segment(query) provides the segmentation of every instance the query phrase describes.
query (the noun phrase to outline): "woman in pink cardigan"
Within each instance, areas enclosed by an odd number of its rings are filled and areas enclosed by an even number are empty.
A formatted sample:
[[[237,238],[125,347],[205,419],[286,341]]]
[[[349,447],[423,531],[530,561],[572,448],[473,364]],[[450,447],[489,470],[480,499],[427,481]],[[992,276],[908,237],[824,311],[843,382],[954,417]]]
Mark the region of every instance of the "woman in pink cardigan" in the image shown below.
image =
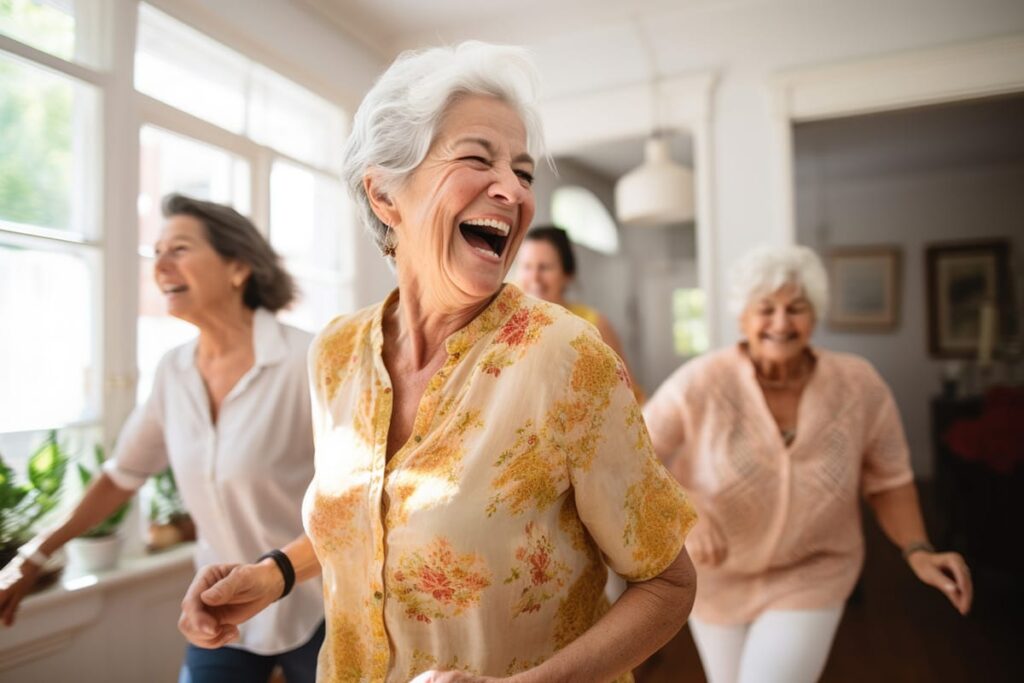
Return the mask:
[[[845,601],[859,576],[864,554],[858,496],[865,496],[887,536],[898,546],[918,579],[939,589],[963,615],[971,607],[972,587],[968,569],[960,554],[936,552],[929,543],[923,523],[899,414],[889,388],[870,364],[860,357],[812,347],[809,340],[827,301],[827,278],[818,257],[806,247],[756,249],[739,262],[733,278],[733,308],[745,339],[735,346],[710,353],[679,368],[645,405],[644,413],[656,452],[689,493],[700,517],[686,543],[699,573],[698,593],[690,624],[710,683],[816,681],[823,671]]]

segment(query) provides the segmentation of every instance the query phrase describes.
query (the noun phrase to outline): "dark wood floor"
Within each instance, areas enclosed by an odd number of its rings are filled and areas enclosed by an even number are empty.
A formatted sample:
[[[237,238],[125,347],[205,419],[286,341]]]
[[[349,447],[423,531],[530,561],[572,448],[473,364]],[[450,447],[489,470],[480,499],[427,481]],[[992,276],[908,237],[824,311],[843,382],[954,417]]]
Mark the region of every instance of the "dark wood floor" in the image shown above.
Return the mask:
[[[1013,577],[972,566],[976,587],[975,609],[965,618],[959,616],[940,593],[919,583],[906,567],[895,548],[888,543],[872,519],[865,517],[867,556],[860,589],[847,606],[822,681],[829,683],[862,683],[866,681],[975,683],[1024,682],[1024,576]],[[705,680],[693,640],[687,628],[636,672],[637,683],[661,683]],[[1024,542],[1023,534],[1005,540],[1008,544]]]

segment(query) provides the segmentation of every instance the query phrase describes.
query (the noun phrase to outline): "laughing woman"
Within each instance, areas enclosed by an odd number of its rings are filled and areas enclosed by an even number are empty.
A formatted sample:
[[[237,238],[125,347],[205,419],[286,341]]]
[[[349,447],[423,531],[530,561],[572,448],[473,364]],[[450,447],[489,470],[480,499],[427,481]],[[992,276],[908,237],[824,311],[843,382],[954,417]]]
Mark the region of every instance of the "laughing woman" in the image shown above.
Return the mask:
[[[321,681],[493,680],[610,680],[623,677],[684,624],[695,592],[695,574],[682,544],[695,516],[680,488],[656,459],[621,362],[591,327],[561,307],[531,299],[504,280],[532,218],[534,158],[542,148],[533,67],[520,49],[470,43],[401,56],[374,86],[356,114],[345,158],[346,177],[368,228],[384,254],[394,260],[399,287],[384,302],[330,323],[315,340],[310,355],[317,471],[304,500],[305,535],[260,564],[210,566],[198,574],[183,603],[181,630],[196,644],[211,648],[231,641],[240,622],[288,592],[292,583],[323,573],[327,629],[318,669]],[[632,583],[610,609],[603,596],[607,566]]]
[[[846,601],[857,579],[865,555],[860,516],[861,495],[873,509],[884,532],[901,549],[910,569],[921,581],[940,590],[959,612],[966,613],[973,597],[969,572],[960,554],[936,552],[927,541],[899,414],[890,390],[872,366],[862,358],[811,346],[810,339],[827,301],[827,277],[818,257],[807,247],[757,248],[741,260],[733,276],[733,310],[738,313],[744,340],[736,346],[711,353],[684,365],[657,390],[644,411],[656,451],[692,496],[702,517],[687,542],[702,577],[691,628],[710,683],[796,683],[817,681],[823,671]]]

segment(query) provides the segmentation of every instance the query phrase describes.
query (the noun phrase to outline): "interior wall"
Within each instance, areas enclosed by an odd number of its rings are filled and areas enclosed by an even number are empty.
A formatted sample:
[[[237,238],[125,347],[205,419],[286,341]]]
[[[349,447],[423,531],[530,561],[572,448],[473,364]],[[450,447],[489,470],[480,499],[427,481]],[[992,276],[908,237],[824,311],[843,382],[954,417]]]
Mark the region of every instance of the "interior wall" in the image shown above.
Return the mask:
[[[682,287],[697,287],[697,277],[694,228],[674,226],[642,229],[619,229],[620,253],[612,255],[597,252],[580,245],[575,245],[579,273],[568,297],[595,307],[607,317],[622,340],[627,360],[637,380],[648,395],[684,360],[675,353],[672,332],[672,290]],[[537,210],[533,225],[551,223],[551,198],[557,186],[580,185],[594,193],[613,216],[614,180],[569,159],[558,159],[558,177],[545,167],[538,168],[534,187]]]
[[[829,145],[828,123],[820,123],[813,135],[801,135],[801,126],[795,127],[798,241],[813,247],[824,256],[833,247],[869,245],[897,245],[902,252],[900,323],[891,332],[873,333],[838,332],[819,323],[814,342],[828,349],[855,353],[869,359],[892,388],[904,421],[916,474],[926,477],[932,472],[929,402],[938,392],[943,361],[928,356],[925,246],[933,242],[995,238],[1011,240],[1019,306],[1024,288],[1024,132],[1020,126],[997,128],[1006,135],[997,159],[972,158],[965,147],[961,156],[954,153],[964,140],[978,135],[963,129],[959,134],[943,125],[928,125],[929,110],[921,110],[915,134],[911,114],[900,115],[896,125],[902,125],[904,143],[937,156],[925,167],[899,163],[914,152],[869,136],[872,129],[885,137],[893,135],[875,126],[865,127],[860,145],[847,132],[832,138],[834,145]],[[887,155],[893,160],[893,171],[878,168]],[[955,151],[942,160],[943,148]]]

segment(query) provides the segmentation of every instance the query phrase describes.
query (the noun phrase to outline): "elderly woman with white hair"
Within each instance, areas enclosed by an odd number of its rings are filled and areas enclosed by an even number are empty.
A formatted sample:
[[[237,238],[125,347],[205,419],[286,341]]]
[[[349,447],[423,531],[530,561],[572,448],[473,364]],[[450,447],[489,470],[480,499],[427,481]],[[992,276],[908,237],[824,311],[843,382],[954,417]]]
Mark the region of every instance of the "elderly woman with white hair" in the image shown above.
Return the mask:
[[[816,321],[826,312],[827,279],[819,258],[807,247],[757,248],[740,261],[733,275],[732,309],[738,316],[744,341],[686,363],[661,386],[643,410],[655,449],[691,497],[701,517],[686,543],[702,578],[690,624],[710,683],[816,681],[823,671],[844,604],[858,578],[864,554],[858,497],[863,495],[919,580],[938,588],[962,614],[970,608],[973,586],[961,555],[936,552],[929,543],[921,515],[899,414],[889,388],[870,364],[860,357],[810,346]]]
[[[287,594],[293,583],[323,573],[327,638],[319,656],[319,681],[482,681],[505,677],[518,681],[629,679],[629,671],[675,634],[688,616],[696,581],[683,541],[696,516],[678,484],[657,460],[621,361],[590,326],[561,307],[532,299],[504,280],[534,214],[532,179],[535,158],[542,149],[533,67],[520,49],[470,43],[402,55],[374,85],[356,114],[344,157],[347,183],[379,248],[394,262],[399,287],[382,303],[332,321],[312,344],[309,361],[316,449],[315,475],[304,499],[305,536],[251,565],[211,565],[198,574],[183,602],[181,629],[196,645],[215,648],[234,639],[239,623]],[[608,566],[632,583],[610,608],[603,595]]]

